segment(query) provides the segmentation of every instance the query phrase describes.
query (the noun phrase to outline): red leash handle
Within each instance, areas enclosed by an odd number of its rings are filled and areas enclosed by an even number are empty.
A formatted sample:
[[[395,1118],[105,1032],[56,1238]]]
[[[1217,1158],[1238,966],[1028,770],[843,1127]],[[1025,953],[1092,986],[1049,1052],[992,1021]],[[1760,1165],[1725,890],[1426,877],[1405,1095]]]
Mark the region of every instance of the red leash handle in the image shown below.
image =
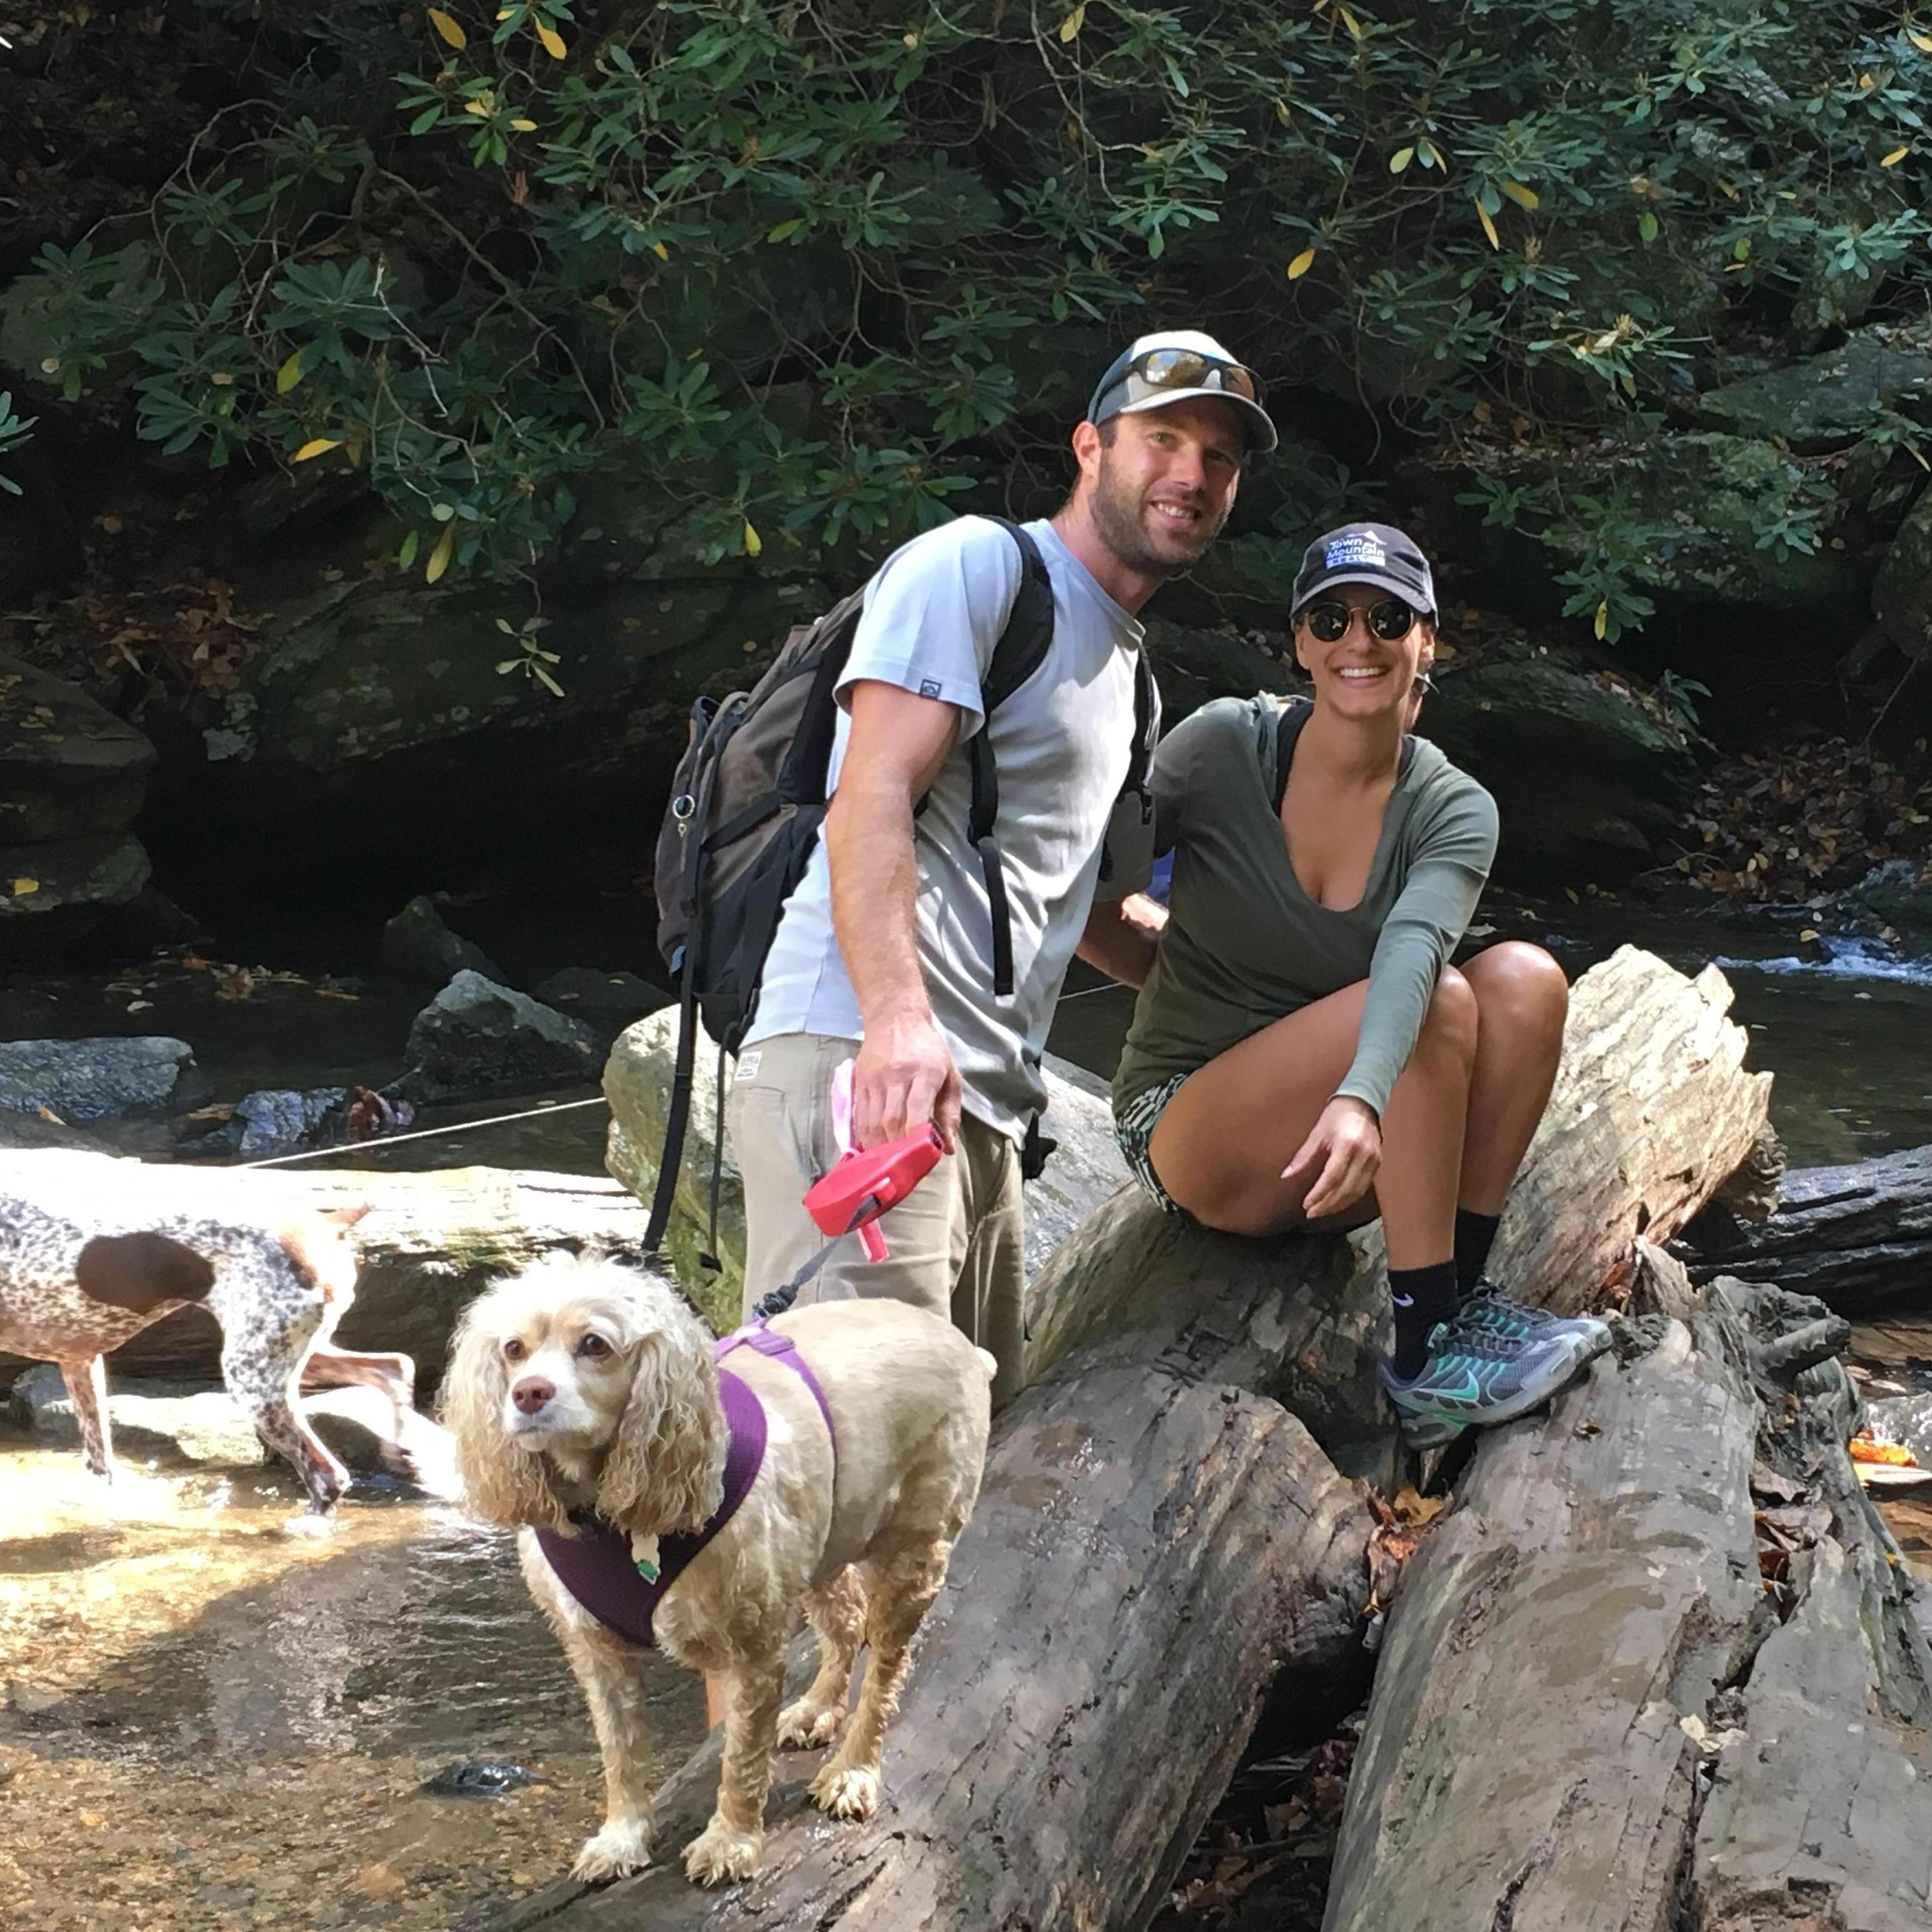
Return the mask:
[[[856,1231],[868,1261],[877,1262],[886,1256],[886,1241],[874,1224],[879,1216],[903,1200],[937,1163],[944,1150],[937,1130],[928,1123],[898,1140],[845,1154],[804,1196],[804,1205],[817,1226],[830,1238]]]

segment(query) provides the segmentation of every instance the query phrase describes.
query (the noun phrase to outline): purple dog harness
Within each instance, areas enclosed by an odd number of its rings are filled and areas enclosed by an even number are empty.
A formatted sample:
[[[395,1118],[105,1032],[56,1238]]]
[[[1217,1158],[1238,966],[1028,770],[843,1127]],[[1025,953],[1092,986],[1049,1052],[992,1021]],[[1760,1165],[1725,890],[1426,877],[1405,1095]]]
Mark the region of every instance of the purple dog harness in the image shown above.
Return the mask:
[[[761,1466],[768,1433],[765,1412],[754,1392],[742,1379],[721,1366],[717,1378],[729,1436],[721,1506],[699,1531],[663,1535],[654,1576],[634,1561],[630,1538],[590,1510],[573,1513],[574,1537],[538,1526],[536,1538],[555,1575],[581,1606],[616,1634],[641,1648],[656,1648],[652,1619],[664,1595],[702,1550],[723,1530],[748,1494]],[[836,1434],[824,1389],[790,1339],[772,1332],[761,1319],[748,1324],[713,1344],[714,1363],[742,1346],[784,1363],[802,1378],[818,1404],[836,1457]]]

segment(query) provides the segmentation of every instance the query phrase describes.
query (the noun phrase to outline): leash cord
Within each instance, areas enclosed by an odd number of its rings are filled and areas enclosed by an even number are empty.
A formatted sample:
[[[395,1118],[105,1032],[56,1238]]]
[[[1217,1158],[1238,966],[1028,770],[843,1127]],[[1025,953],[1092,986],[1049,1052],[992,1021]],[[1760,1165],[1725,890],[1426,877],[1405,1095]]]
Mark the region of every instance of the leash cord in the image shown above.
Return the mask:
[[[540,1118],[546,1118],[591,1106],[608,1106],[602,1094],[572,1102],[546,1104],[503,1115],[390,1136],[373,1136],[366,1140],[336,1144],[237,1165],[241,1171],[283,1166],[299,1162],[340,1154],[354,1149],[392,1146]]]

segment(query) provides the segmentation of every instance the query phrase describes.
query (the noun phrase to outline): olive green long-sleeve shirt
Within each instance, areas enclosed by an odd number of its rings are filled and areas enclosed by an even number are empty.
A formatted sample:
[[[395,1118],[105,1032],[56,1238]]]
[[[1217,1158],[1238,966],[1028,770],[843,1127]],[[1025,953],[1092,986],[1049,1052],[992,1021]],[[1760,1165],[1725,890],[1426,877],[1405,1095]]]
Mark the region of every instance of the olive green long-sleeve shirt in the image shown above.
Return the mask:
[[[1495,854],[1498,818],[1491,796],[1425,739],[1408,739],[1360,901],[1339,911],[1310,898],[1295,878],[1280,818],[1282,700],[1264,693],[1251,700],[1218,699],[1182,722],[1161,742],[1153,765],[1158,849],[1174,851],[1168,922],[1136,1008],[1112,1090],[1117,1108],[1161,1080],[1192,1072],[1238,1042],[1311,1002],[1366,978],[1369,984],[1354,1058],[1336,1093],[1360,1099],[1380,1114],[1412,1051],[1441,970],[1471,921]]]

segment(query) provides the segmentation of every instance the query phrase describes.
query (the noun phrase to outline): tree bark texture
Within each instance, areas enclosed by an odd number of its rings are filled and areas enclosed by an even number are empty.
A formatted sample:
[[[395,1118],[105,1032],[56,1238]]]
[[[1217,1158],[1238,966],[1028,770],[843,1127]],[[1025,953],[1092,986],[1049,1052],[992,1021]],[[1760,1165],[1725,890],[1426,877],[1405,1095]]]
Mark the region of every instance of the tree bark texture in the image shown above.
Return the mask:
[[[1756,1286],[1715,1283],[1688,1321],[1648,1315],[1544,1417],[1483,1436],[1452,1507],[1409,1565],[1391,1614],[1339,1844],[1324,1932],[1898,1932],[1932,1924],[1932,1666],[1886,1532],[1862,1493],[1843,1447],[1856,1402],[1832,1351],[1844,1337],[1819,1304]]]
[[[1932,1148],[1921,1148],[1844,1166],[1792,1171],[1785,1178],[1779,1210],[1756,1226],[1742,1222],[1717,1204],[1688,1228],[1682,1247],[1694,1280],[1709,1280],[1720,1274],[1778,1285],[1822,1300],[1843,1314],[1860,1318],[1932,1311]]]

